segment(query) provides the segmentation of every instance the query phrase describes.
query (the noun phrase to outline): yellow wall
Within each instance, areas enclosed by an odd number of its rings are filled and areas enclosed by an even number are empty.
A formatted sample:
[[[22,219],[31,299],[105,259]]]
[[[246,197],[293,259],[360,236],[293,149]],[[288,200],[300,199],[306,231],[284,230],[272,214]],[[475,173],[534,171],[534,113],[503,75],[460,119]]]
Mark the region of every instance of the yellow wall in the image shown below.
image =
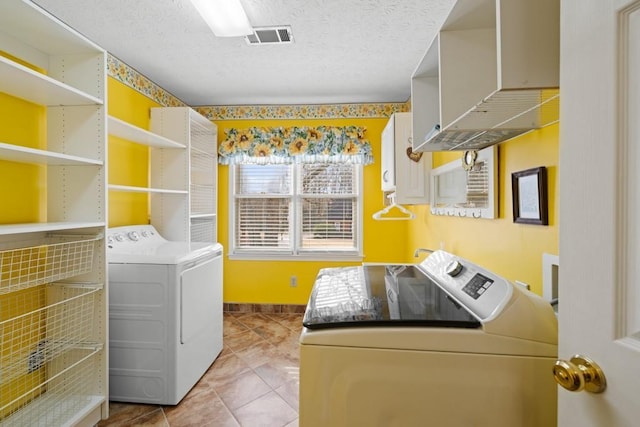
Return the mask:
[[[146,146],[129,142],[113,136],[109,136],[108,178],[109,184],[148,187],[148,170],[149,150]],[[150,115],[150,108],[162,106],[144,95],[109,76],[108,83],[108,114],[129,123],[144,129],[149,129]],[[144,193],[138,193],[109,191],[109,227],[148,223],[149,214],[148,205],[148,195]]]
[[[46,221],[46,166],[5,161],[0,161],[0,224],[10,224]],[[31,314],[20,321],[10,320],[43,306],[44,289],[40,287],[14,293],[0,295],[0,323],[5,322],[0,341],[6,344],[0,349],[4,359],[14,352],[21,354],[35,347],[38,341],[43,338],[42,332],[44,328],[39,316]],[[46,149],[46,108],[0,92],[0,142],[40,149]],[[43,381],[44,369],[39,369],[31,373],[13,377],[11,381],[0,382],[0,408],[17,399],[0,413],[0,420],[34,395],[30,395],[25,398],[17,398]],[[28,332],[20,331],[16,334],[14,329],[26,319],[31,320],[32,329]],[[15,260],[8,259],[8,254],[0,263],[5,274]],[[43,72],[12,56],[0,51],[0,56],[8,57],[38,71]],[[4,360],[11,364],[16,362],[10,358]]]
[[[530,284],[534,292],[542,293],[542,253],[558,254],[558,124],[519,137],[499,145],[499,219],[487,220],[431,216],[427,205],[410,207],[418,217],[412,221],[376,221],[372,219],[373,213],[382,208],[383,197],[380,188],[380,135],[388,119],[384,118],[353,118],[348,119],[248,120],[217,120],[219,141],[224,140],[224,130],[232,127],[237,128],[281,126],[357,125],[367,127],[366,136],[372,144],[375,163],[364,167],[364,262],[417,262],[412,253],[417,247],[439,248],[442,241],[445,249],[479,264],[513,281],[517,280]],[[225,256],[224,273],[224,302],[231,303],[305,304],[319,268],[359,264],[319,261],[260,261],[230,260]],[[545,165],[548,169],[549,201],[549,226],[515,224],[512,219],[511,172]],[[109,154],[109,183],[146,186],[148,178],[148,148],[110,137]],[[149,108],[160,105],[115,79],[109,78],[109,114],[144,128],[149,127]],[[113,226],[148,222],[148,204],[146,195],[113,192],[109,194],[109,225]],[[228,249],[228,166],[219,166],[218,234],[220,242]],[[462,152],[434,153],[434,167],[461,158]],[[290,287],[291,276],[297,276],[298,285],[294,288]]]
[[[225,129],[236,128],[283,126],[315,126],[324,125],[339,126],[354,125],[366,127],[366,136],[372,146],[375,163],[364,167],[364,215],[363,232],[364,262],[404,262],[409,221],[377,221],[372,219],[372,215],[384,206],[380,180],[381,132],[389,119],[383,118],[353,118],[346,119],[217,121],[219,137],[219,142],[224,139]],[[225,257],[224,270],[224,301],[230,303],[301,304],[306,304],[316,276],[320,268],[359,264],[359,262],[353,263],[294,261],[262,261],[230,260]],[[219,199],[218,203],[219,219],[218,229],[219,241],[228,248],[228,173],[229,167],[219,165]],[[290,287],[290,276],[296,276],[298,281],[297,288]]]
[[[37,165],[4,161],[0,161],[0,200],[12,200],[11,204],[3,204],[0,210],[0,224],[37,222],[46,220],[46,167]],[[45,136],[46,132],[46,108],[5,94],[0,92],[0,142],[40,149],[45,148],[46,144]]]
[[[499,145],[499,218],[493,220],[450,217],[431,215],[427,206],[413,207],[418,219],[411,221],[406,248],[421,247],[439,249],[442,241],[445,249],[497,273],[512,281],[518,280],[529,284],[534,292],[542,294],[542,253],[558,254],[558,173],[559,125],[556,124],[524,135]],[[549,226],[519,224],[513,223],[511,183],[511,173],[539,166],[546,166],[548,175]],[[453,160],[460,160],[462,152],[434,153],[434,168]]]

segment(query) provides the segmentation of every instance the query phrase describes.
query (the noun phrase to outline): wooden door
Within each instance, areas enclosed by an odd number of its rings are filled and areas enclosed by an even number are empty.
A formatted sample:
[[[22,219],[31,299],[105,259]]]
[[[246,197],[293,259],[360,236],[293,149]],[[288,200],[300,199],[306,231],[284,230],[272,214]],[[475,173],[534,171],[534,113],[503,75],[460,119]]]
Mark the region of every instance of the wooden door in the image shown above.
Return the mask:
[[[634,426],[640,423],[640,290],[640,0],[562,0],[561,5],[561,49],[560,202],[559,359],[568,359],[577,353],[587,356],[600,365],[606,378],[606,390],[601,393],[559,391],[559,426]]]

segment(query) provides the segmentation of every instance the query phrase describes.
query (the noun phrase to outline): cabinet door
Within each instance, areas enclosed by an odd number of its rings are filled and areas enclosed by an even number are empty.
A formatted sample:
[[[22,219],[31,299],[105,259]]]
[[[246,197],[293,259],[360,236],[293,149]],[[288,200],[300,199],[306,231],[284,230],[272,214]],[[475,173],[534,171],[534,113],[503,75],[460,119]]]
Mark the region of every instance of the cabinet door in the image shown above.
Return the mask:
[[[395,115],[392,115],[389,120],[382,133],[381,140],[382,147],[381,174],[382,192],[395,191],[396,187],[395,178]]]
[[[428,179],[431,167],[431,153],[413,153],[411,150],[412,145],[411,136],[411,113],[396,113],[394,116],[394,158],[395,166],[394,181],[396,193],[396,202],[400,204],[428,204]]]

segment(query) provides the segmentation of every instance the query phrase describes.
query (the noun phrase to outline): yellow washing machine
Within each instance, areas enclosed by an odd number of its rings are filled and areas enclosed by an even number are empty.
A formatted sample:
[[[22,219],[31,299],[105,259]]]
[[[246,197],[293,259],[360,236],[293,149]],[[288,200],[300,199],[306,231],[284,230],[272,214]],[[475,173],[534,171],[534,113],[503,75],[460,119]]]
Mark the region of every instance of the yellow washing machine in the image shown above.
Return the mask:
[[[300,427],[373,426],[390,427],[433,426],[548,427],[556,425],[557,387],[551,372],[557,356],[557,319],[550,304],[536,295],[468,261],[443,251],[436,251],[418,265],[368,265],[356,267],[322,269],[316,279],[303,321],[304,328],[300,338]]]

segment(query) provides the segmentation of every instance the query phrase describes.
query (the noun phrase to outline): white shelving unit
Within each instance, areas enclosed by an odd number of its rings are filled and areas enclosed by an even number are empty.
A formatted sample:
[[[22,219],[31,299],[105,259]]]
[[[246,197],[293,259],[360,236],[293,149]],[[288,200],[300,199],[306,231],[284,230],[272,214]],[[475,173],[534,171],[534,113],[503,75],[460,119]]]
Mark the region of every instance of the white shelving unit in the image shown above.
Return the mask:
[[[410,158],[409,154],[412,147],[411,128],[411,113],[394,113],[390,118],[382,133],[382,158],[381,179],[383,192],[395,192],[395,200],[397,204],[429,204],[429,176],[431,169],[432,157],[431,153],[411,153],[414,159]]]
[[[476,150],[495,144],[534,129],[556,122],[559,115],[559,0],[513,0],[508,2],[496,0],[457,0],[437,35],[434,38],[412,76],[413,146],[415,151]]]
[[[185,145],[156,134],[128,123],[112,116],[109,116],[108,120],[109,130],[109,134],[124,139],[152,147],[161,148],[186,148]]]
[[[173,190],[157,188],[146,187],[142,187],[119,185],[111,184],[108,189],[115,191],[128,192],[145,193],[172,194],[183,195],[187,195],[189,191],[183,190]]]
[[[106,52],[29,1],[3,0],[0,4],[0,50],[37,68],[46,71],[46,75],[6,57],[0,57],[0,92],[46,107],[46,149],[25,147],[25,141],[0,141],[0,160],[38,165],[46,171],[46,200],[40,208],[44,222],[7,224],[0,226],[0,385],[0,425],[70,425],[91,426],[108,416],[108,338],[107,273],[104,238],[106,227]],[[2,200],[4,206],[11,206],[12,200]]]
[[[187,191],[188,195],[185,200],[165,195],[153,195],[151,201],[151,222],[163,236],[171,240],[210,242],[217,242],[217,127],[193,109],[186,107],[151,108],[151,128],[153,132],[185,145],[187,148],[186,152],[179,154],[172,150],[153,148],[151,152],[151,184],[155,187],[163,188],[173,186]]]
[[[101,166],[105,163],[101,160],[85,158],[42,150],[8,144],[0,142],[0,158],[3,160],[32,164],[44,164],[56,166],[91,165]]]
[[[174,163],[178,165],[186,162],[186,145],[136,126],[112,116],[108,116],[109,134],[137,144],[144,145],[154,149],[167,151],[166,156],[172,158]],[[108,187],[110,191],[137,193],[146,193],[153,199],[158,197],[170,200],[173,205],[182,206],[187,202],[188,190],[181,182],[169,182],[165,181],[158,186],[152,187],[143,187],[123,185],[111,184]]]

